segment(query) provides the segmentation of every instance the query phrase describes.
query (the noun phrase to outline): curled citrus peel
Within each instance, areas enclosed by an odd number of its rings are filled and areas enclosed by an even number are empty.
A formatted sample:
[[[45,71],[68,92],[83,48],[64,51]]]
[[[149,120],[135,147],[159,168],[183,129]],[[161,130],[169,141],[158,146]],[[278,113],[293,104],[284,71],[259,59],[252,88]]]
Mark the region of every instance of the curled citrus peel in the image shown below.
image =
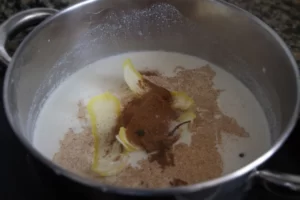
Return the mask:
[[[92,165],[92,170],[102,176],[111,176],[116,174],[120,172],[126,165],[126,157],[122,153],[122,149],[119,143],[114,141],[113,145],[106,144],[109,138],[113,127],[116,125],[117,119],[120,114],[121,107],[120,102],[117,98],[110,93],[106,92],[106,93],[91,98],[87,105],[87,109],[90,120],[92,133],[94,138],[94,155]],[[107,155],[106,150],[110,150]]]
[[[192,121],[196,118],[196,114],[194,112],[190,111],[185,111],[187,112],[183,112],[179,117],[177,120],[177,122],[181,123],[187,121],[191,121],[192,124],[194,122]]]
[[[129,142],[128,138],[127,140],[126,129],[123,127],[121,127],[119,131],[119,133],[116,137],[117,139],[123,146],[127,152],[132,152],[140,150],[141,149],[137,146]]]
[[[195,113],[191,111],[186,111],[182,113],[181,113],[179,117],[178,117],[176,121],[172,122],[170,126],[170,133],[168,134],[173,135],[176,130],[176,134],[179,134],[183,132],[184,131],[189,131],[189,126],[194,123],[193,122],[196,117]]]
[[[143,79],[143,77],[135,68],[131,60],[130,59],[126,59],[123,64],[124,76],[125,81],[128,86],[132,92],[133,92],[140,95],[146,92],[147,92],[147,88]],[[190,108],[194,103],[193,99],[183,92],[172,91],[171,94],[173,98],[173,108],[176,109],[182,110],[184,111]]]
[[[126,83],[130,89],[130,90],[136,94],[140,94],[140,95],[146,92],[146,90],[144,86],[143,88],[144,83],[142,75],[135,69],[131,60],[130,59],[126,59],[123,64],[123,66],[124,78]]]
[[[178,109],[183,111],[187,110],[194,104],[194,100],[185,93],[184,92],[172,91],[171,94],[173,98],[173,102],[172,106],[174,109]]]
[[[196,117],[196,115],[194,112],[190,111],[185,111],[187,112],[182,113],[176,121],[177,124],[181,124],[188,121],[189,123],[183,125],[179,127],[179,131],[177,134],[181,135],[174,145],[176,145],[180,143],[184,143],[190,146],[192,137],[191,139],[192,134],[191,134],[189,126],[192,125],[193,122]]]
[[[182,122],[190,121],[190,123],[182,126],[179,128],[183,131],[188,130],[189,125],[193,124],[194,119],[196,118],[196,114],[194,112],[190,111],[185,111],[187,112],[182,113],[176,121],[179,123],[184,123]]]

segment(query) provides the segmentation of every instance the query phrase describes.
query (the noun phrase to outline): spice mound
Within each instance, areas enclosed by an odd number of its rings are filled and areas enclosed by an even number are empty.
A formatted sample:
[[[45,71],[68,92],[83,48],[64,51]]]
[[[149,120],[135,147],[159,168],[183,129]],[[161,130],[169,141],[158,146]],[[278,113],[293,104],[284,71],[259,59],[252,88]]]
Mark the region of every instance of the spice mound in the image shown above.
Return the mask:
[[[171,151],[171,147],[178,139],[178,135],[174,133],[174,131],[170,130],[172,124],[175,124],[179,114],[179,112],[172,107],[173,99],[171,92],[146,80],[145,79],[146,84],[149,89],[146,93],[139,97],[135,98],[126,105],[120,117],[120,126],[126,127],[126,135],[129,142],[142,148],[148,153],[151,153],[151,159],[152,161],[156,160],[163,167],[166,165],[173,165],[173,157]]]
[[[176,111],[171,107],[172,101],[172,97],[171,93],[167,90],[161,87],[157,86],[153,84],[148,84],[151,86],[149,91],[140,97],[135,98],[130,102],[126,105],[121,115],[121,126],[125,126],[128,140],[134,144],[143,148],[148,152],[153,152],[158,151],[164,146],[168,146],[168,143],[172,143],[172,138],[169,134],[169,127],[171,122],[176,120],[177,116]]]
[[[180,70],[176,69],[175,76],[169,77],[156,73],[138,72],[134,67],[130,59],[124,62],[123,68],[125,85],[115,92],[100,95],[91,99],[87,105],[79,104],[79,120],[85,121],[84,133],[75,133],[70,129],[61,143],[59,152],[55,154],[53,161],[74,172],[105,183],[126,187],[159,188],[180,186],[197,183],[219,177],[222,173],[223,163],[217,147],[221,142],[221,133],[230,134],[240,137],[245,137],[249,136],[243,127],[239,126],[236,120],[222,113],[218,105],[217,100],[221,91],[214,88],[213,79],[216,74],[209,66],[205,66],[190,70]]]
[[[184,124],[179,122],[185,117],[177,118],[182,114],[184,110],[191,109],[194,101],[184,93],[180,93],[180,95],[176,92],[172,92],[145,79],[143,77],[133,66],[132,61],[128,60],[124,62],[124,78],[128,86],[136,96],[129,102],[125,105],[119,118],[118,123],[115,129],[121,128],[117,137],[117,138],[124,146],[127,151],[133,151],[141,149],[150,155],[149,160],[158,162],[163,169],[167,165],[174,165],[172,150],[172,146],[179,138],[178,130],[180,126]],[[186,122],[191,122],[193,118],[191,118]],[[128,146],[134,147],[131,150]],[[151,75],[152,73],[146,73]],[[177,125],[173,127],[176,123]]]

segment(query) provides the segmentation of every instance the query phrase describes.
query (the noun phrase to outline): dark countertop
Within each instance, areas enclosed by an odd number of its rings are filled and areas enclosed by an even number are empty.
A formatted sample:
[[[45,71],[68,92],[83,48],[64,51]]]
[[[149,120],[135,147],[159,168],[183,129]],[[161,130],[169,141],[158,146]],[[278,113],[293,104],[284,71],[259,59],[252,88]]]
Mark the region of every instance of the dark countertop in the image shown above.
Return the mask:
[[[224,0],[234,4],[250,12],[255,15],[261,19],[270,26],[280,35],[290,48],[298,62],[300,65],[300,0]],[[67,7],[72,4],[77,2],[80,0],[0,0],[0,23],[13,14],[26,9],[36,7],[50,7],[58,9],[62,9]],[[11,46],[16,46],[13,41]]]

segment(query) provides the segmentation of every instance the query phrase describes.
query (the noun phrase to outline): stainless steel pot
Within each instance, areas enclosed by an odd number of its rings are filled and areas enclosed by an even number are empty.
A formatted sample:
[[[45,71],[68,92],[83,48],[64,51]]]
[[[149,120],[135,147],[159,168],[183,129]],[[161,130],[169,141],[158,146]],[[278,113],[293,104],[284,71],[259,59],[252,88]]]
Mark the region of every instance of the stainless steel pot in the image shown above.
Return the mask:
[[[22,12],[8,19],[0,28],[0,54],[3,61],[8,64],[5,80],[4,91],[5,110],[11,125],[17,136],[33,155],[50,167],[59,175],[65,176],[75,181],[100,190],[120,193],[140,195],[179,194],[197,192],[198,198],[219,195],[224,191],[233,190],[246,182],[253,177],[259,177],[294,190],[300,190],[300,178],[292,175],[274,173],[267,171],[259,171],[255,169],[273,155],[280,147],[288,137],[298,117],[299,103],[298,69],[290,51],[277,34],[256,17],[234,6],[222,1],[202,0],[104,0],[96,1],[92,0],[83,2],[57,13],[51,9],[35,9]],[[160,50],[180,52],[200,57],[222,67],[240,79],[254,94],[262,106],[267,117],[272,134],[272,147],[265,153],[248,165],[228,175],[209,181],[183,187],[163,189],[127,189],[110,186],[86,179],[63,169],[39,153],[32,145],[33,132],[34,124],[40,109],[50,92],[64,79],[84,66],[95,61],[108,56],[130,51],[140,51],[143,50]],[[19,29],[41,20],[53,14],[33,30],[20,46],[12,59],[8,55],[4,47],[7,37]]]

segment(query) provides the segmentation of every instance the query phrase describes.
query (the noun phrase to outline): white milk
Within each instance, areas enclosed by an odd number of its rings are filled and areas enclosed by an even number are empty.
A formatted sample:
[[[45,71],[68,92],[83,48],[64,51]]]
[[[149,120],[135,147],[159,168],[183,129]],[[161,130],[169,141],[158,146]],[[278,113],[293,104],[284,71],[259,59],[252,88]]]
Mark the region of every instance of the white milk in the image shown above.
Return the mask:
[[[42,154],[51,159],[55,153],[59,150],[59,141],[63,139],[65,133],[70,127],[76,132],[81,132],[81,125],[77,118],[78,106],[78,102],[82,100],[86,101],[93,96],[107,91],[114,90],[124,83],[122,65],[123,61],[130,57],[138,70],[146,69],[150,66],[152,70],[157,70],[167,75],[173,75],[173,71],[176,66],[183,66],[188,69],[192,69],[198,66],[204,66],[207,62],[196,57],[175,53],[161,52],[157,51],[155,52],[142,52],[128,53],[110,57],[96,62],[90,65],[85,67],[70,77],[65,81],[52,93],[42,109],[37,120],[34,135],[34,145]],[[223,144],[219,148],[224,164],[224,174],[231,172],[249,163],[258,157],[270,147],[270,137],[268,125],[262,109],[250,91],[240,82],[230,74],[220,68],[210,64],[212,68],[217,74],[215,78],[215,88],[226,90],[220,94],[219,103],[222,111],[226,114],[237,119],[238,123],[250,134],[250,138],[242,138],[228,134],[223,134]],[[238,156],[241,151],[246,155],[243,159]]]

